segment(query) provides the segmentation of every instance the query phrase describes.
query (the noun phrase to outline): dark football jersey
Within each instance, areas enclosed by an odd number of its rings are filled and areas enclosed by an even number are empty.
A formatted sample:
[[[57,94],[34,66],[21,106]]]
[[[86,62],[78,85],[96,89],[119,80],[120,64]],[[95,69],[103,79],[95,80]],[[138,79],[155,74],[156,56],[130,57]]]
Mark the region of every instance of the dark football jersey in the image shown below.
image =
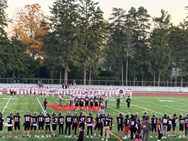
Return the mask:
[[[103,125],[105,126],[109,126],[110,125],[110,121],[108,117],[105,117],[104,121],[103,119]]]
[[[74,116],[72,117],[73,123],[74,124],[78,124],[78,116]]]
[[[119,116],[117,118],[117,124],[119,125],[123,125],[123,117]]]
[[[92,98],[90,98],[90,102],[94,102],[94,99]]]
[[[57,124],[58,122],[58,117],[57,116],[53,116],[52,119],[52,124]]]
[[[183,125],[185,120],[183,119],[185,118],[180,118],[179,121],[179,125]]]
[[[125,118],[124,123],[125,126],[129,126],[130,124],[130,119],[129,118]]]
[[[60,125],[64,124],[64,116],[59,116],[58,119],[58,124]]]
[[[32,124],[37,124],[37,117],[36,116],[32,116],[31,119]]]
[[[188,129],[188,117],[186,117],[185,120],[185,128]]]
[[[113,118],[111,117],[109,117],[110,124],[112,127],[113,122]]]
[[[12,116],[7,116],[7,124],[12,124]]]
[[[38,118],[38,123],[40,124],[44,124],[44,116],[43,115],[39,115]]]
[[[95,118],[96,124],[100,124],[101,122],[101,121],[100,117],[97,117]]]
[[[31,116],[27,114],[28,115],[24,115],[24,118],[25,122],[30,122],[31,120]]]
[[[3,117],[0,117],[0,126],[2,126],[4,121]]]
[[[85,101],[88,102],[89,101],[89,97],[85,97]]]
[[[45,124],[48,125],[49,125],[51,121],[51,117],[49,116],[45,116],[44,120],[45,118]]]
[[[67,115],[66,118],[66,124],[72,124],[72,116]]]
[[[15,124],[20,123],[20,116],[19,115],[15,115],[13,116],[14,122]]]
[[[152,117],[151,121],[152,125],[156,125],[157,123],[157,119],[158,121],[157,117]]]
[[[93,117],[91,116],[87,116],[86,120],[87,124],[89,124],[93,123]]]
[[[79,122],[80,122],[84,123],[85,121],[85,116],[80,116],[79,118]]]

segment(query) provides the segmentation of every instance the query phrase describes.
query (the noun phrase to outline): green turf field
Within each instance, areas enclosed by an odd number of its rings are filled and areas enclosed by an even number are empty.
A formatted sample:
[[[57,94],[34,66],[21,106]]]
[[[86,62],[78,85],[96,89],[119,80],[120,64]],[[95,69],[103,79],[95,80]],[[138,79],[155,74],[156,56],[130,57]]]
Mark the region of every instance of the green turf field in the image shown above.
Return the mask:
[[[109,105],[108,109],[104,109],[106,113],[110,113],[113,117],[113,121],[114,125],[113,130],[113,134],[117,135],[116,121],[115,120],[117,115],[121,112],[123,115],[133,113],[138,113],[141,118],[143,114],[146,110],[152,116],[155,112],[157,115],[157,117],[162,117],[163,114],[166,113],[171,116],[175,111],[178,116],[181,112],[184,116],[188,111],[188,97],[133,97],[132,100],[131,104],[131,108],[132,109],[128,110],[125,103],[125,98],[121,98],[121,107],[118,109],[116,109],[116,98],[110,98],[109,101]],[[14,96],[11,98],[7,95],[1,95],[0,98],[0,111],[3,111],[3,115],[6,122],[6,116],[12,111],[13,113],[18,112],[20,113],[22,122],[23,124],[23,115],[27,112],[25,111],[35,112],[40,113],[38,112],[43,112],[42,106],[41,104],[43,103],[45,96],[41,96],[37,97],[33,96]],[[61,141],[59,140],[68,141],[76,141],[76,139],[54,138],[41,138],[37,139],[35,138],[28,138],[30,139],[19,137],[21,138],[10,138],[12,139],[6,138],[7,130],[5,126],[3,130],[3,136],[4,134],[5,138],[0,138],[0,140],[4,140],[6,141],[11,140],[21,141],[28,140],[32,141],[37,140],[41,140],[49,141],[53,140]],[[53,104],[54,103],[58,104],[57,98],[55,97],[47,97],[47,100],[49,104]],[[47,108],[47,112],[51,114],[53,112],[57,113],[61,112],[65,116],[67,111],[58,111],[53,109]],[[161,139],[163,140],[168,141],[172,141],[174,140],[179,141],[188,140],[186,139],[182,139],[177,138],[173,139]],[[91,141],[102,140],[99,138],[88,138],[90,139],[85,138],[85,141]],[[118,141],[118,140],[115,136],[111,135],[111,137],[108,141]],[[154,138],[150,138],[149,141],[155,141],[158,139]],[[68,104],[66,100],[62,100],[64,105]],[[95,117],[96,113],[97,112],[92,112],[94,117]],[[71,111],[72,114],[76,111]],[[75,112],[80,113],[80,110]],[[89,110],[84,112],[89,113]],[[23,126],[20,127],[23,129]],[[68,96],[67,98],[64,99],[68,99]],[[178,130],[178,125],[177,128]]]

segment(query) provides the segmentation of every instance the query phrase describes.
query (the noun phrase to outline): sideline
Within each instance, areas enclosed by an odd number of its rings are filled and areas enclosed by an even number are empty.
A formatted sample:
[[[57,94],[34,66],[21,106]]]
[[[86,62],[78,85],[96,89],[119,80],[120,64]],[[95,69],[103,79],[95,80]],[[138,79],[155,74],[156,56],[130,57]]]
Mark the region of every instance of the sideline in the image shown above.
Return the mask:
[[[4,112],[7,107],[9,103],[12,98],[12,95],[7,102],[3,110],[2,111],[3,114]]]

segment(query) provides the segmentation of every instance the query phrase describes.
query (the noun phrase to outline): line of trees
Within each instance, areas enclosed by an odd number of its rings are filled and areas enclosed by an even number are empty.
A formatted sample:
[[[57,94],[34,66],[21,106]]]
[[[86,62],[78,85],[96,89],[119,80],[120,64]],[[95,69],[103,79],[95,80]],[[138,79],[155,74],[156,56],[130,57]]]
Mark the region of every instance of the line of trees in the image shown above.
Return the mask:
[[[161,81],[183,81],[187,78],[188,64],[188,25],[185,18],[177,27],[171,23],[171,18],[169,13],[162,9],[160,17],[151,17],[147,10],[143,6],[137,9],[133,7],[128,10],[120,8],[113,8],[110,18],[106,21],[103,17],[103,12],[100,8],[97,2],[90,0],[56,0],[50,8],[51,16],[44,15],[41,10],[41,6],[36,3],[31,5],[27,5],[22,9],[17,12],[17,17],[11,21],[13,26],[11,37],[7,35],[5,28],[10,22],[5,11],[7,7],[7,0],[0,0],[0,77],[39,78],[54,78],[58,79],[62,82],[67,83],[68,79],[83,79],[84,84],[89,83],[94,79],[121,80],[123,85],[128,85],[127,81],[153,81],[155,85],[159,85]]]

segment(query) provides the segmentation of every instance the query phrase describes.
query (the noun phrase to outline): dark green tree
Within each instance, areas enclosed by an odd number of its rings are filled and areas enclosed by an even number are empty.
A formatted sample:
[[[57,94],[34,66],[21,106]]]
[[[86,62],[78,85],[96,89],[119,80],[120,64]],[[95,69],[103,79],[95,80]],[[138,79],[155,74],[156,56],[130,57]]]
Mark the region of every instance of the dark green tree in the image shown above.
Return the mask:
[[[67,83],[68,77],[68,73],[70,70],[70,66],[76,63],[77,57],[78,46],[77,41],[77,30],[78,16],[79,18],[78,11],[78,6],[76,2],[76,0],[56,0],[53,5],[51,9],[51,13],[53,15],[50,17],[51,27],[52,33],[49,39],[49,40],[53,39],[56,41],[54,41],[49,45],[46,46],[46,57],[48,57],[48,60],[51,60],[51,62],[56,62],[52,64],[52,65],[59,70],[60,78],[60,83],[61,81],[61,76],[63,68],[64,70],[64,83]],[[54,42],[56,43],[52,45],[53,42],[54,43]]]
[[[106,26],[105,22],[103,18],[103,13],[98,5],[98,3],[94,2],[91,0],[79,0],[79,22],[78,29],[79,27],[79,32],[78,36],[79,40],[79,66],[84,75],[83,76],[84,84],[86,84],[87,74],[88,71],[89,73],[89,82],[91,82],[91,71],[96,68],[96,66],[98,62],[101,57],[103,52],[106,34]]]
[[[171,58],[171,50],[168,43],[169,41],[169,33],[170,35],[169,29],[170,31],[169,27],[171,26],[170,20],[170,16],[165,10],[161,10],[161,15],[162,16],[153,18],[153,19],[155,26],[155,27],[151,34],[150,41],[150,47],[149,52],[151,64],[151,66],[149,69],[150,71],[153,75],[154,83],[157,79],[157,83],[158,87],[160,85],[161,77],[164,77],[165,80],[167,80],[166,76],[168,76],[169,70],[169,65],[170,67],[172,63]]]

